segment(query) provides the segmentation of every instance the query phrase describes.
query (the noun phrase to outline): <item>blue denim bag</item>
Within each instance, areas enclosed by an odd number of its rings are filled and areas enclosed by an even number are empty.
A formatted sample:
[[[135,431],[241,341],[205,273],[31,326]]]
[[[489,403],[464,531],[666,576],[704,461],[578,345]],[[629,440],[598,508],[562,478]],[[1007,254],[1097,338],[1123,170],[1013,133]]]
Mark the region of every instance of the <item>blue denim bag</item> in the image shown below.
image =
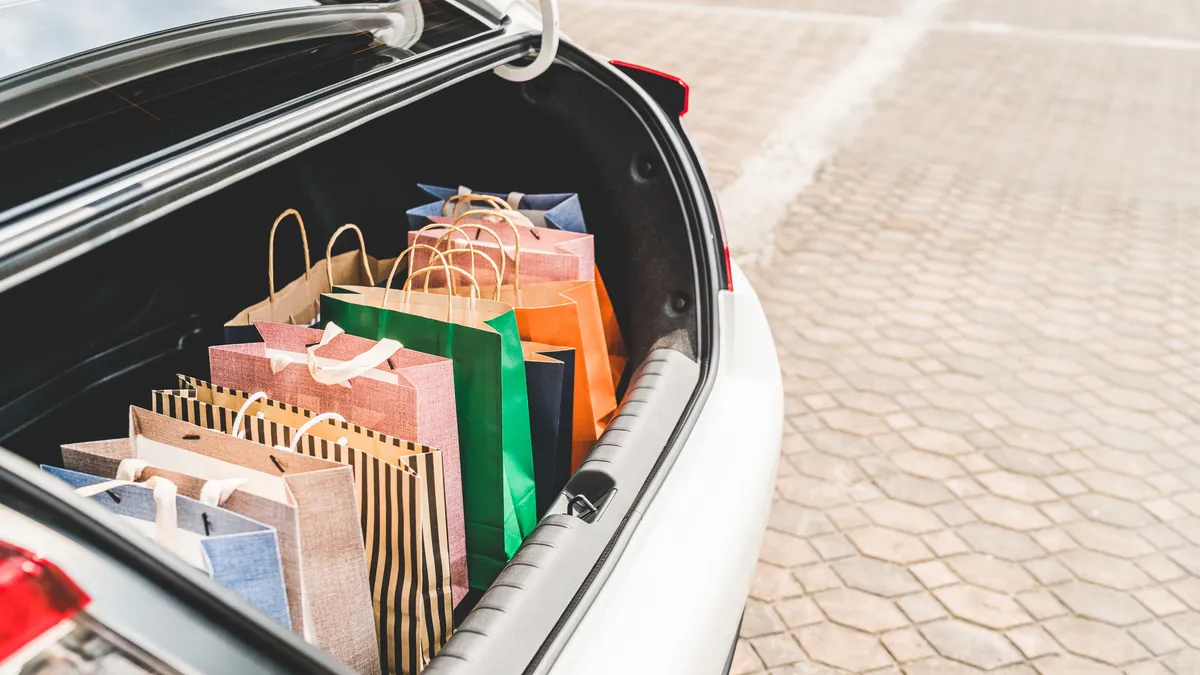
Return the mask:
[[[252,605],[290,630],[290,621],[277,536],[275,529],[239,514],[180,495],[175,496],[178,530],[195,536],[188,538],[198,544],[206,572],[218,583],[245,599]],[[115,515],[152,524],[156,516],[156,506],[152,488],[125,483],[95,495],[91,498]],[[76,489],[103,483],[110,479],[44,465],[43,470],[61,479]]]
[[[520,194],[516,204],[509,204],[531,220],[535,226],[561,230],[583,234],[587,232],[578,193],[556,193],[552,194]],[[444,201],[460,192],[459,188],[452,188],[418,184],[419,188],[438,200],[406,211],[410,230],[418,230],[431,222],[429,218],[441,216]],[[519,193],[508,194],[489,192],[474,192],[473,194],[487,195],[508,201]]]

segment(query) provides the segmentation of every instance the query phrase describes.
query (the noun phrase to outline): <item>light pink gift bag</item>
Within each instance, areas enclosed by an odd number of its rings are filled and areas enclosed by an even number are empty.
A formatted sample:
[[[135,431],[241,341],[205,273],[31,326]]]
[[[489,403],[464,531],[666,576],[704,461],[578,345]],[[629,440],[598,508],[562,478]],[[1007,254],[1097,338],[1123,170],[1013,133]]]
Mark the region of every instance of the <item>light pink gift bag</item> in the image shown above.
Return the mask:
[[[454,604],[462,600],[468,588],[463,500],[452,360],[403,348],[393,340],[378,341],[347,335],[331,324],[325,331],[295,325],[261,322],[255,324],[265,342],[211,346],[209,352],[212,384],[248,392],[263,392],[271,399],[317,412],[333,412],[342,415],[348,422],[387,435],[438,448],[443,456],[450,553],[451,582]]]

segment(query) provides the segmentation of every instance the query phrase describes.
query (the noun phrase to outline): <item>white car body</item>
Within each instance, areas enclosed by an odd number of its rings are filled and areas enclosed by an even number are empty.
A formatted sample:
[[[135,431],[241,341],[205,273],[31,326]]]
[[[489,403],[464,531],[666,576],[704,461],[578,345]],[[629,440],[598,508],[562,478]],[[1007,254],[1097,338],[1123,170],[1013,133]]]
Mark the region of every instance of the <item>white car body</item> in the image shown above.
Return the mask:
[[[575,675],[604,675],[615,673],[721,674],[733,645],[754,572],[769,513],[781,443],[783,407],[782,383],[776,350],[761,303],[745,275],[733,265],[733,291],[720,291],[720,348],[717,378],[681,453],[614,570],[550,672]]]

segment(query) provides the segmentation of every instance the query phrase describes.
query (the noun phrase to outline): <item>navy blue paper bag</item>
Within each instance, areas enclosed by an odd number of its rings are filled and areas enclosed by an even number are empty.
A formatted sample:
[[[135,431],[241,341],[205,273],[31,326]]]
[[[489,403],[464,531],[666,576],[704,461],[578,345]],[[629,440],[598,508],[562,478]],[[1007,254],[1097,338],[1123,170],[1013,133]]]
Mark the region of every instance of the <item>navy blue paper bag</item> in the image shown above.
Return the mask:
[[[546,512],[570,477],[572,454],[572,415],[574,404],[575,349],[529,342],[521,342],[525,358],[537,511],[539,518]]]

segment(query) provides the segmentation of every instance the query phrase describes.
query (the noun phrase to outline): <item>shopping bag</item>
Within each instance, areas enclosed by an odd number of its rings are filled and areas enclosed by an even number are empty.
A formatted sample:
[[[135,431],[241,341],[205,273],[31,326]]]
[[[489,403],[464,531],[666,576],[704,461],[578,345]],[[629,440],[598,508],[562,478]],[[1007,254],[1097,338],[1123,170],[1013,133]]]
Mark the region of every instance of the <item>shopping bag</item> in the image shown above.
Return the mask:
[[[572,469],[572,437],[571,418],[573,411],[575,349],[522,341],[529,401],[531,436],[538,516],[544,515],[570,477]]]
[[[536,227],[549,228],[579,233],[587,233],[578,193],[539,194],[475,192],[464,186],[452,188],[418,184],[419,188],[437,200],[408,210],[409,230],[416,230],[430,223],[430,218],[453,215],[451,209],[460,206],[467,208],[482,203],[514,210],[527,218]],[[486,197],[496,201],[484,200],[477,197]]]
[[[482,251],[503,268],[506,251],[520,248],[522,257],[521,278],[523,282],[594,279],[595,273],[593,237],[589,234],[533,227],[504,211],[472,209],[456,217],[430,217],[431,224],[419,230],[409,232],[409,245],[424,244],[444,251],[462,246],[461,238],[447,237],[448,225],[459,226],[466,224],[491,226],[495,234],[471,240],[472,247]],[[430,267],[430,253],[420,248],[413,255],[410,266],[411,271]],[[496,281],[487,270],[480,269],[477,281],[481,287],[495,285]],[[445,277],[439,270],[430,274],[430,284],[435,287],[446,286]],[[515,266],[508,266],[502,284],[512,284],[516,270]],[[487,222],[485,218],[496,218],[508,222],[511,227],[495,227],[496,222]]]
[[[536,497],[533,476],[528,399],[519,333],[512,307],[497,302],[423,293],[392,293],[386,288],[346,287],[322,296],[322,315],[350,333],[372,339],[393,338],[414,349],[453,360],[470,583],[473,588],[487,588],[536,523]],[[397,258],[397,267],[411,250]]]
[[[359,509],[364,531],[373,592],[379,609],[379,598],[421,597],[425,649],[431,657],[451,634],[452,621],[451,559],[445,502],[445,481],[441,451],[370,430],[343,420],[325,419],[309,424],[320,416],[306,409],[234,389],[215,386],[196,378],[180,376],[182,389],[152,391],[152,408],[159,413],[269,445],[291,445],[299,429],[307,430],[299,451],[329,459],[339,453],[353,467],[359,496]],[[422,484],[420,501],[421,571],[422,585],[402,589],[383,566],[387,559],[377,552],[390,550],[394,559],[403,559],[406,544],[403,520],[389,517],[383,503],[369,498],[371,485],[407,486],[405,472],[411,472]],[[376,614],[382,641],[388,628],[380,614]],[[394,648],[384,653],[398,653]]]
[[[246,600],[257,609],[289,629],[291,625],[277,533],[271,527],[213,504],[209,504],[177,494],[175,485],[164,479],[152,479],[145,484],[117,481],[56,467],[42,466],[43,470],[66,482],[80,494],[91,498],[141,534],[149,536],[158,544]]]
[[[198,499],[206,482],[241,478],[247,481],[220,503],[224,508],[272,527],[277,531],[292,629],[308,641],[360,673],[381,673],[362,533],[359,521],[352,468],[306,454],[292,454],[131,406],[129,439],[67,445],[62,447],[64,468],[113,479],[122,459],[138,459],[148,465],[136,478],[163,476],[177,485],[181,494]]]
[[[596,282],[589,281],[521,282],[510,287],[499,288],[480,285],[480,294],[513,306],[522,340],[568,347],[575,350],[573,385],[574,410],[569,421],[573,430],[572,471],[580,466],[606,426],[616,404],[612,354],[608,348],[605,328]],[[458,257],[463,253],[481,257],[491,265],[495,262],[482,253],[474,240],[467,236],[466,249],[450,249],[445,256],[467,268]],[[466,234],[465,229],[475,228],[493,237],[496,231],[484,225],[463,224],[450,231],[460,242]],[[521,271],[525,263],[525,249],[515,246],[510,267]],[[425,290],[436,293],[446,293],[450,287]],[[425,289],[427,280],[422,279],[421,287]],[[505,223],[514,230],[515,224]]]
[[[261,338],[253,323],[266,321],[306,326],[314,326],[319,319],[319,294],[332,289],[334,283],[374,285],[374,279],[385,275],[391,266],[391,260],[380,261],[368,255],[361,231],[353,224],[344,225],[334,232],[327,245],[325,260],[319,260],[315,266],[311,264],[307,235],[303,220],[295,209],[287,209],[276,218],[270,231],[268,245],[268,298],[243,310],[224,325],[224,339],[226,343],[254,342]],[[274,246],[277,227],[289,216],[294,217],[299,225],[305,258],[305,274],[276,291],[275,283]],[[335,241],[345,231],[356,232],[360,249],[332,256],[332,249]]]
[[[353,424],[440,449],[444,457],[446,479],[445,502],[451,549],[451,577],[458,589],[457,597],[461,598],[469,582],[459,430],[456,419],[454,366],[448,358],[401,347],[394,339],[384,343],[343,333],[334,320],[323,331],[277,323],[257,323],[265,342],[210,347],[210,367],[213,384],[249,392],[264,392],[268,398],[314,411],[339,413]]]
[[[590,235],[574,243],[588,251],[579,260],[578,267],[572,267],[571,256],[547,252],[548,248],[556,250],[560,248],[548,240],[556,236],[580,236],[567,233],[532,229],[521,224],[508,211],[470,210],[448,223],[440,221],[417,232],[409,232],[410,242],[420,242],[442,251],[467,246],[488,256],[500,269],[505,285],[513,285],[518,278],[522,286],[549,281],[594,281],[594,294],[606,353],[605,359],[614,391],[618,386],[628,359],[626,349],[607,290],[592,261]],[[483,297],[487,297],[496,277],[487,267],[477,267],[472,260],[471,270],[479,283]],[[412,271],[429,267],[429,251],[420,249],[413,254]],[[428,285],[437,288],[446,287],[445,275],[438,271],[429,272]],[[551,337],[525,337],[527,339],[555,344],[568,344]],[[607,406],[601,416],[607,415],[613,408]],[[467,230],[475,230],[475,236],[468,235]],[[597,402],[603,408],[607,402]]]

